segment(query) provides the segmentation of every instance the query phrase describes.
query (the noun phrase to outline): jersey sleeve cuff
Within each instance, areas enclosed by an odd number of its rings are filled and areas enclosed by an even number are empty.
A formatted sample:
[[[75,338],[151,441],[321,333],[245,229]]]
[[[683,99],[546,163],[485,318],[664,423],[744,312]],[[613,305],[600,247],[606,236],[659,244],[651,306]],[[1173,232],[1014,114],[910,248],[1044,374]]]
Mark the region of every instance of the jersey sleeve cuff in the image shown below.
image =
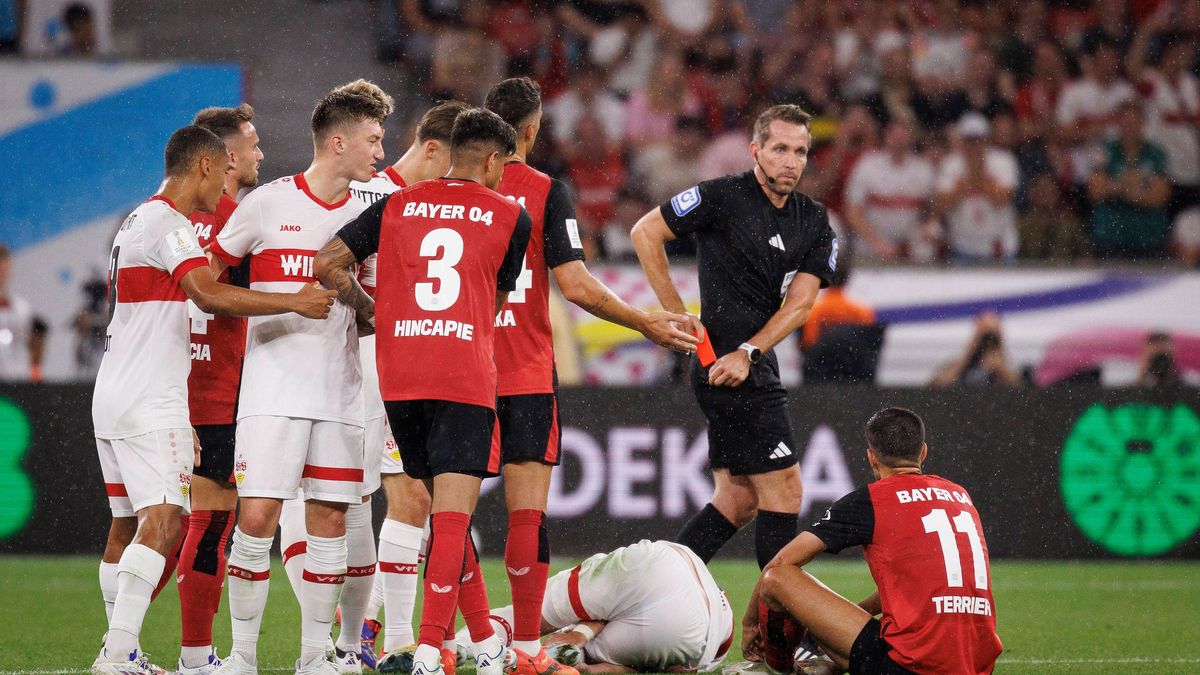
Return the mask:
[[[213,254],[228,265],[232,267],[240,266],[242,258],[234,256],[221,247],[218,240],[214,239],[210,245],[210,249]]]
[[[185,260],[178,264],[172,272],[173,279],[178,283],[191,271],[198,268],[208,266],[208,261],[206,257],[193,257]]]

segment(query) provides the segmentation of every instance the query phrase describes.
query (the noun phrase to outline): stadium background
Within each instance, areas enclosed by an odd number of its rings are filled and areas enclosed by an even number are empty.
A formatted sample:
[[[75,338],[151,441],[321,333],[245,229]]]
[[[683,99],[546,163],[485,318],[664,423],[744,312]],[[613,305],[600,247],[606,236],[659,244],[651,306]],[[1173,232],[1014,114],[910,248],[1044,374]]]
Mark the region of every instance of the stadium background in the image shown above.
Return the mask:
[[[0,153],[7,171],[0,185],[0,241],[13,250],[11,292],[28,300],[50,327],[40,384],[0,383],[0,586],[8,597],[29,592],[68,613],[99,614],[99,595],[88,584],[107,518],[91,437],[89,380],[96,364],[79,319],[93,311],[113,232],[126,213],[158,187],[164,139],[203,106],[251,102],[264,143],[264,179],[302,171],[310,156],[308,118],[312,102],[333,85],[358,77],[371,78],[397,97],[401,110],[388,122],[387,164],[403,152],[414,116],[438,94],[429,62],[439,35],[456,35],[465,44],[529,13],[536,51],[498,52],[494,72],[533,70],[552,95],[571,90],[580,62],[604,59],[607,43],[627,27],[635,50],[689,43],[702,57],[684,61],[691,94],[728,82],[723,44],[733,48],[735,73],[753,84],[713,122],[705,113],[706,143],[743,138],[754,107],[790,95],[761,81],[764,63],[793,58],[797,79],[811,74],[800,57],[855,32],[877,52],[897,31],[912,49],[943,33],[996,52],[1042,8],[1043,34],[1061,43],[1077,78],[1087,66],[1084,43],[1117,11],[1127,61],[1130,42],[1162,2],[963,2],[955,20],[938,22],[957,2],[825,4],[845,10],[840,29],[831,10],[785,0],[678,3],[700,9],[745,5],[758,33],[726,23],[686,40],[658,14],[632,28],[620,17],[594,31],[572,23],[560,4],[588,10],[589,2],[426,3],[461,17],[474,11],[493,25],[414,27],[392,0],[254,0],[230,9],[209,3],[87,0],[96,17],[92,53],[79,54],[60,18],[68,1],[0,2],[0,48],[19,52],[0,59]],[[999,562],[997,593],[1010,671],[1041,672],[1057,668],[1104,672],[1132,666],[1154,672],[1200,671],[1196,645],[1171,638],[1177,610],[1200,601],[1200,396],[1189,386],[1135,389],[1148,332],[1169,332],[1184,384],[1200,380],[1200,274],[1188,266],[1186,248],[1173,239],[1154,260],[1022,259],[1015,265],[859,263],[847,290],[872,306],[887,328],[873,385],[803,385],[797,340],[779,348],[802,452],[807,514],[866,481],[860,427],[867,414],[886,403],[912,406],[931,422],[931,469],[964,483],[979,503],[994,558],[1043,559],[1038,565]],[[552,487],[552,532],[556,553],[569,559],[645,537],[667,537],[706,500],[703,422],[669,355],[572,307],[555,319],[566,372],[563,400],[565,465]],[[934,373],[968,344],[979,311],[1001,313],[1006,353],[1026,387],[929,389]],[[835,203],[856,153],[845,155],[847,120],[857,120],[849,95],[817,111],[819,146],[833,157],[810,165],[804,189]],[[591,269],[623,297],[648,309],[654,297],[623,253],[619,225],[595,224]],[[629,177],[611,195],[615,222],[636,202],[638,143],[621,137],[608,139]],[[1031,596],[1057,591],[1110,597],[1080,604],[1094,633],[1082,633]],[[476,523],[485,555],[500,551],[501,503],[492,484]],[[572,150],[547,130],[533,164],[571,179]],[[684,256],[672,269],[693,310],[699,309],[695,270]],[[0,641],[0,670],[33,665],[16,652],[28,638]],[[722,583],[750,583],[753,564],[724,561]],[[74,616],[70,641],[91,648],[95,619]],[[859,589],[865,569],[853,565],[826,568],[835,580]],[[24,5],[19,40],[5,41],[6,10]],[[887,15],[909,6],[914,22],[889,33]],[[926,131],[953,149],[952,119]],[[1004,583],[1014,583],[1012,602],[1030,617],[1006,617]],[[751,542],[743,535],[721,558],[749,557]],[[1117,562],[1125,558],[1181,558],[1185,561],[1152,565]],[[1180,29],[1189,32],[1196,3],[1183,2]],[[622,73],[620,63],[600,69],[612,89]],[[17,623],[18,601],[0,611],[7,623]],[[1000,109],[990,116],[998,129],[1010,113]],[[1091,648],[1063,647],[1072,639],[1091,640]],[[52,601],[60,582],[76,589]],[[1121,608],[1145,602],[1135,619]],[[64,555],[53,562],[27,555]]]

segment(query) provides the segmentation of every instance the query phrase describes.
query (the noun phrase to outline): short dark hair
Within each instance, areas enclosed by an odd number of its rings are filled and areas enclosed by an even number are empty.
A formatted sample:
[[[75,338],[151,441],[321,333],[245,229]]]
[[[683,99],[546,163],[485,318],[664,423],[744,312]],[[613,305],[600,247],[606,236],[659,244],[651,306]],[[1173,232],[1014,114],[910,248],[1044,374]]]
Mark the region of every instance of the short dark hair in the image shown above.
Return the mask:
[[[203,127],[211,131],[219,137],[225,139],[240,134],[242,124],[252,122],[254,115],[253,109],[248,103],[243,103],[234,108],[224,107],[209,107],[199,111],[193,119],[192,124]]]
[[[69,28],[73,28],[85,22],[92,20],[93,16],[93,10],[89,5],[81,2],[70,3],[64,10],[63,17],[64,24]]]
[[[519,77],[503,80],[492,87],[485,97],[485,108],[497,114],[507,123],[515,128],[522,122],[541,108],[541,91],[539,85],[528,77]]]
[[[469,104],[456,100],[448,100],[440,103],[431,108],[422,115],[416,129],[416,141],[423,142],[433,140],[448,143],[451,139],[454,123],[460,113],[470,108]]]
[[[768,108],[759,115],[755,122],[753,130],[753,141],[761,145],[766,141],[769,135],[770,124],[775,121],[782,121],[802,126],[811,131],[811,115],[805,111],[799,106],[791,104],[777,104]]]
[[[913,411],[898,407],[889,407],[875,413],[866,424],[865,432],[868,444],[878,460],[884,464],[890,466],[899,461],[918,461],[925,439],[925,428],[922,419]]]
[[[451,145],[452,153],[456,155],[461,152],[481,151],[487,153],[499,150],[504,157],[516,152],[516,130],[494,112],[483,108],[471,108],[460,113],[456,119],[452,130]]]
[[[393,99],[378,86],[366,80],[360,79],[333,89],[318,102],[314,109],[311,120],[312,133],[315,140],[323,139],[331,129],[353,122],[373,120],[382,124],[392,112],[394,107]]]
[[[176,177],[186,175],[195,161],[202,156],[221,156],[227,153],[225,143],[211,131],[199,125],[189,125],[179,129],[172,134],[167,143],[164,154],[166,175]]]

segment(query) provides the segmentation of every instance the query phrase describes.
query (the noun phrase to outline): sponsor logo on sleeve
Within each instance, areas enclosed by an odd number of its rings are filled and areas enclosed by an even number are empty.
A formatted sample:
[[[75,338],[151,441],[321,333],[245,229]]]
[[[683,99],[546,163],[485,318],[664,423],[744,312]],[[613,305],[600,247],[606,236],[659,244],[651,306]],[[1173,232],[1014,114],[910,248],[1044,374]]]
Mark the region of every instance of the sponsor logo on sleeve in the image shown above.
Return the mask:
[[[836,237],[832,239],[831,253],[828,261],[828,265],[831,272],[836,271],[839,246],[839,241]]]
[[[196,245],[194,232],[185,227],[181,226],[169,232],[166,236],[166,241],[168,248],[171,252],[172,257],[178,257],[190,252],[198,252],[198,246]]]
[[[697,185],[678,194],[671,199],[671,204],[674,211],[677,216],[682,217],[691,211],[701,203],[701,196]]]
[[[577,220],[572,218],[573,219],[565,219],[565,224],[570,242],[573,248],[582,250],[583,248],[578,228]]]

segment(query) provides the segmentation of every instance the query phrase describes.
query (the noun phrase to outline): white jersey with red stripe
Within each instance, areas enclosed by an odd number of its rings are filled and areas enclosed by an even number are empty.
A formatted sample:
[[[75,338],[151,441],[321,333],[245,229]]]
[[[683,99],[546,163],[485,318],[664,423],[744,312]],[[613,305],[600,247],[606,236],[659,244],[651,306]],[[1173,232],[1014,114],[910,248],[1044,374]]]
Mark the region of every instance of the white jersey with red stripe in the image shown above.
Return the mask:
[[[875,233],[894,244],[902,244],[914,248],[920,245],[922,220],[927,213],[934,193],[935,177],[933,165],[926,159],[914,153],[908,155],[897,165],[886,151],[876,151],[865,155],[857,161],[847,180],[844,201],[862,208],[865,219]]]
[[[366,421],[384,417],[385,411],[382,397],[379,390],[379,382],[376,362],[375,335],[360,338],[360,357],[363,381],[364,403],[364,414]],[[406,182],[391,165],[375,174],[369,182],[352,182],[349,189],[353,198],[361,202],[363,209],[406,186]],[[358,278],[359,282],[368,293],[374,296],[376,281],[377,254],[372,254],[360,263]]]
[[[93,401],[94,434],[100,439],[123,439],[165,429],[189,428],[187,381],[191,363],[187,298],[179,282],[188,272],[208,264],[189,220],[164,197],[156,196],[133,211],[122,224],[113,242],[109,273],[109,322],[106,334],[105,351],[97,377]]]
[[[353,310],[339,301],[334,303],[327,320],[312,320],[293,313],[249,318],[247,341],[237,419],[264,415],[340,422],[362,427],[364,422],[358,343]],[[245,255],[251,255],[251,289],[270,292],[294,292],[315,280],[314,260],[316,252],[328,242],[341,226],[358,215],[366,206],[349,195],[332,205],[313,195],[302,174],[281,178],[257,189],[242,201],[212,245],[211,251],[229,265],[237,265]]]

